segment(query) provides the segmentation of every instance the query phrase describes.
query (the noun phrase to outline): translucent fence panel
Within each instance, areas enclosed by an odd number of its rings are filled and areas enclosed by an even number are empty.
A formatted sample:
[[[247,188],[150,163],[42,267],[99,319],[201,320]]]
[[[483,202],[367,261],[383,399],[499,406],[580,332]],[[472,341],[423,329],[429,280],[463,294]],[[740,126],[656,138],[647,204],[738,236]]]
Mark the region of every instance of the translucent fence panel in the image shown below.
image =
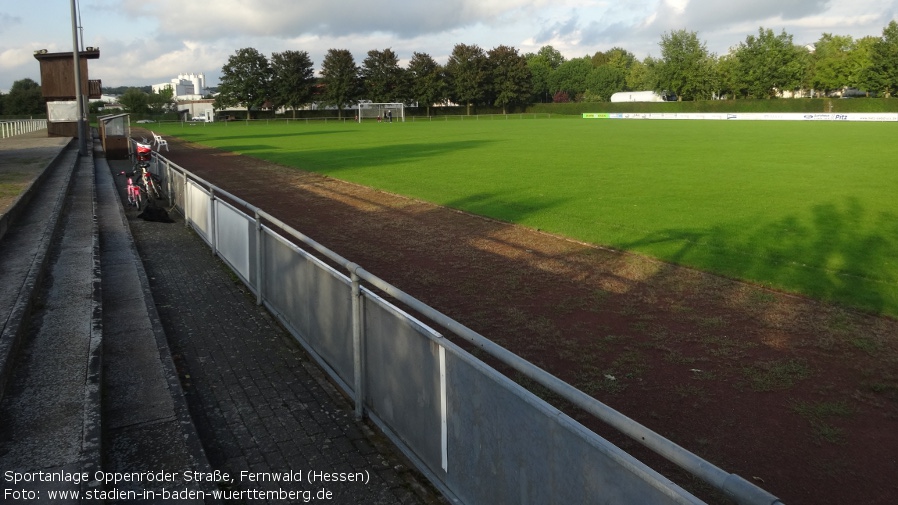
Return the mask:
[[[397,434],[434,473],[442,469],[444,418],[441,379],[440,347],[434,340],[436,333],[409,317],[381,298],[366,290],[364,310],[365,388],[366,406]]]
[[[185,209],[186,200],[185,199],[185,186],[186,176],[179,172],[170,169],[168,174],[169,182],[168,196],[171,198],[171,204],[180,209]]]
[[[263,237],[263,280],[266,302],[339,376],[347,384],[354,384],[354,362],[351,317],[352,311],[351,288],[349,279],[265,227]]]
[[[184,209],[185,214],[196,230],[203,238],[206,242],[211,244],[211,194],[203,188],[192,181],[188,181],[186,195],[186,205]]]
[[[448,470],[445,475],[446,485],[465,503],[565,504],[570,503],[661,504],[702,502],[602,438],[586,429],[565,415],[463,351],[449,352],[448,348],[446,360],[448,403]]]
[[[215,200],[215,239],[217,253],[246,281],[251,281],[254,277],[254,271],[251,267],[251,251],[254,251],[255,236],[253,229],[254,219],[239,211],[220,200]]]

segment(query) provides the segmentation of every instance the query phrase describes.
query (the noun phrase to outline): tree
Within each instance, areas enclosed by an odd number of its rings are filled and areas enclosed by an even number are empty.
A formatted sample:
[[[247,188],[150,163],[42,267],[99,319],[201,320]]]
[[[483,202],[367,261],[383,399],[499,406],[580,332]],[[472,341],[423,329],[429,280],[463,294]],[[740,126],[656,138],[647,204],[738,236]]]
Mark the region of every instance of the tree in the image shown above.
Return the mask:
[[[526,104],[532,92],[532,83],[530,70],[524,57],[518,53],[517,49],[503,45],[491,49],[488,53],[491,91],[495,106],[502,107],[503,114],[507,112],[509,106]]]
[[[614,47],[606,52],[597,52],[591,58],[591,62],[594,67],[589,73],[586,80],[586,90],[583,96],[583,101],[589,102],[608,101],[614,93],[628,89],[627,79],[631,69],[637,62],[635,56],[630,52],[618,47]]]
[[[629,90],[640,91],[654,90],[658,87],[657,83],[656,68],[658,63],[656,59],[652,58],[651,56],[647,56],[642,62],[636,60],[631,67],[626,77],[626,85]]]
[[[271,68],[267,58],[254,48],[244,48],[237,51],[235,55],[230,56],[227,63],[223,66],[219,86],[219,94],[216,100],[216,108],[223,109],[231,106],[244,105],[247,109],[247,117],[252,119],[252,110],[261,109],[270,96]]]
[[[657,87],[656,91],[662,92],[666,91],[675,92],[679,100],[709,97],[713,89],[713,56],[708,52],[705,43],[699,41],[696,32],[688,32],[684,29],[663,34],[660,44],[661,50],[661,59],[656,67]]]
[[[799,49],[792,43],[792,37],[783,30],[779,35],[775,35],[772,30],[761,27],[757,36],[749,35],[744,43],[740,43],[735,52],[739,63],[737,70],[739,77],[749,95],[755,98],[769,98],[774,97],[783,90],[798,89],[802,79],[802,60]]]
[[[420,105],[425,103],[428,117],[430,113],[430,107],[436,103],[441,103],[445,101],[447,89],[445,74],[443,69],[429,54],[414,52],[407,70],[411,84],[410,97]]]
[[[279,53],[273,53],[271,59],[271,101],[276,108],[283,107],[291,107],[294,119],[297,109],[311,103],[313,85],[315,81],[312,61],[307,51],[297,51],[289,50]]]
[[[717,87],[714,94],[719,98],[726,96],[735,99],[742,91],[738,77],[737,69],[739,64],[736,55],[731,53],[723,56],[719,58],[716,67],[717,79],[716,77]]]
[[[338,117],[342,117],[343,108],[347,105],[351,105],[358,99],[360,91],[359,70],[350,51],[345,49],[329,49],[322,64],[321,72],[322,78],[321,82],[324,87],[322,98],[324,103],[336,106],[338,110]]]
[[[457,103],[466,105],[467,114],[470,115],[471,105],[480,103],[485,97],[487,92],[488,62],[487,56],[479,46],[473,45],[457,44],[452,51],[446,66],[446,72],[449,82],[449,96],[451,100]]]
[[[524,56],[531,73],[532,91],[532,101],[549,102],[549,83],[550,75],[566,60],[561,53],[549,45],[545,45],[536,53],[529,53]]]
[[[883,93],[887,98],[898,91],[898,22],[893,20],[883,30],[883,35],[872,44],[871,53],[871,64],[863,74],[862,81],[868,89]]]
[[[41,94],[41,88],[39,84],[30,78],[26,78],[14,82],[9,92],[5,97],[4,114],[13,115],[21,115],[46,114],[46,103]]]
[[[550,75],[549,84],[549,91],[554,94],[560,91],[564,91],[569,96],[577,97],[583,95],[587,89],[590,74],[594,68],[590,56],[568,60],[563,63]]]
[[[157,93],[153,92],[147,95],[147,105],[152,113],[161,113],[168,109],[172,108],[175,102],[174,99],[174,90],[170,87],[165,87]]]
[[[566,60],[560,52],[551,45],[547,45],[540,48],[536,55],[548,63],[548,64],[553,70],[558,68]]]
[[[618,47],[614,47],[605,53],[606,64],[621,71],[625,74],[629,73],[632,66],[638,61],[633,53],[622,48]]]
[[[136,114],[143,114],[149,111],[148,102],[148,94],[136,88],[129,88],[119,97],[119,101],[128,112]]]
[[[851,80],[851,72],[849,55],[854,49],[853,37],[834,35],[825,32],[814,45],[814,55],[812,61],[812,77],[809,84],[816,89],[821,89],[827,92],[848,86]]]
[[[584,97],[584,101],[610,101],[611,95],[617,92],[622,91],[626,88],[626,75],[623,70],[607,63],[592,70],[587,79],[587,92]]]
[[[360,71],[364,93],[364,98],[369,99],[374,102],[400,102],[408,95],[405,84],[405,77],[403,69],[398,65],[399,59],[395,52],[388,48],[382,51],[372,50],[368,52]]]
[[[870,87],[865,84],[864,79],[873,64],[873,48],[876,44],[877,38],[872,36],[868,36],[857,40],[853,49],[849,55],[849,62],[850,84],[860,89],[866,90],[869,97]]]

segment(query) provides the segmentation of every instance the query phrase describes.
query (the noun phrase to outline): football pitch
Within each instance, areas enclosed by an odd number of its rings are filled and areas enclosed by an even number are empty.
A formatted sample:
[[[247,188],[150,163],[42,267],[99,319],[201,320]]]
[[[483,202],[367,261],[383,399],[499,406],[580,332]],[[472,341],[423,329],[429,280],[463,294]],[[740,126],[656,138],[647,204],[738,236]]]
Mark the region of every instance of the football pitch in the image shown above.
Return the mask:
[[[268,121],[184,125],[177,123],[152,125],[155,132],[232,151],[592,243],[637,252],[668,261],[893,317],[898,315],[898,146],[895,123],[643,120],[526,119],[495,117],[387,123]]]

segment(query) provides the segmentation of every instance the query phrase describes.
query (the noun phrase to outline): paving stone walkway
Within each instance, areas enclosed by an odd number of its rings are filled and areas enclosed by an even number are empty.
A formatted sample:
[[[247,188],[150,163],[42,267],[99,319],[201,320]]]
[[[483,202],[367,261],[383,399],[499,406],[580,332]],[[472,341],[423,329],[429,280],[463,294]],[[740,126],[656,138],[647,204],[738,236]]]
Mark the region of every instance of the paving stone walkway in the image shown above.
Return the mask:
[[[354,420],[351,402],[339,393],[296,341],[265,310],[255,305],[255,299],[194,232],[185,227],[181,217],[173,213],[176,223],[147,222],[136,218],[137,211],[128,209],[127,216],[140,256],[143,260],[161,323],[164,328],[189,406],[212,469],[228,473],[234,482],[222,482],[218,486],[246,503],[303,503],[309,499],[342,504],[409,504],[446,502],[417,472],[413,471],[390,443],[363,422]],[[339,480],[335,482],[309,482],[315,472]],[[127,169],[125,162],[111,162],[113,173]],[[275,476],[302,481],[270,482]],[[115,177],[119,190],[123,191],[124,177]],[[340,481],[361,476],[365,482]]]

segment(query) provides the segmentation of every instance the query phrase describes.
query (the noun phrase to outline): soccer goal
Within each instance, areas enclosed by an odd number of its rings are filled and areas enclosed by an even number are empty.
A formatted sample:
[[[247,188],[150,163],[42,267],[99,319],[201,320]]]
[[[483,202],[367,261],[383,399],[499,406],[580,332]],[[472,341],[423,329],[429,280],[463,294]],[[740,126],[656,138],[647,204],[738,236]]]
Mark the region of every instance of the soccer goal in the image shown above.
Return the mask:
[[[358,106],[357,120],[361,123],[364,119],[375,120],[381,122],[386,122],[395,121],[404,122],[404,103],[382,103],[360,102]]]

